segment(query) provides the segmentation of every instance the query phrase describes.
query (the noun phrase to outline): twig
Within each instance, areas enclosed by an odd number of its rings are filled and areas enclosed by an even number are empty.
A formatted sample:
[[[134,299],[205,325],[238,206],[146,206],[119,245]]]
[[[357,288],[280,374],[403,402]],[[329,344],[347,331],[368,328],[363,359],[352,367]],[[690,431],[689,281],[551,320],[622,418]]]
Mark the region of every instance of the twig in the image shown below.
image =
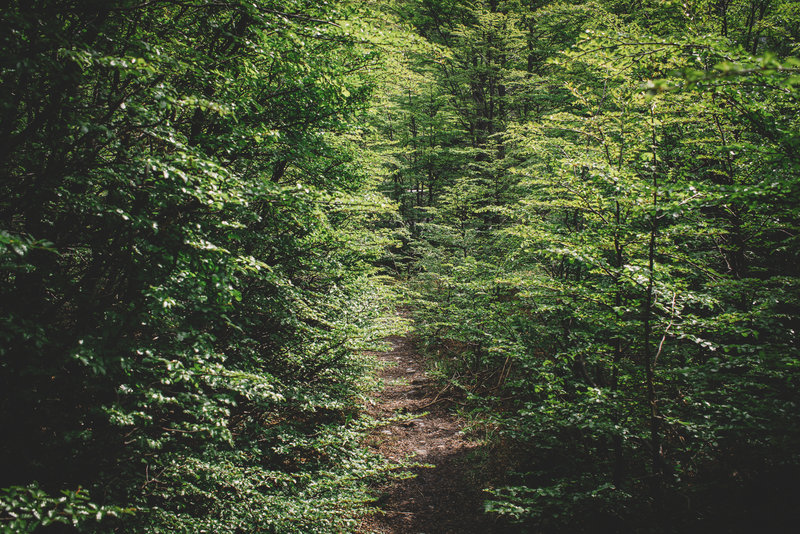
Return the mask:
[[[443,393],[452,386],[452,383],[448,383],[444,388],[439,391],[431,402],[424,405],[418,408],[425,408],[437,402],[442,393]]]
[[[659,357],[662,352],[663,346],[665,342],[667,336],[670,330],[674,323],[676,300],[676,292],[673,292],[673,296],[671,306],[670,317],[670,321],[664,332],[657,351],[653,359],[653,366],[654,368]]]

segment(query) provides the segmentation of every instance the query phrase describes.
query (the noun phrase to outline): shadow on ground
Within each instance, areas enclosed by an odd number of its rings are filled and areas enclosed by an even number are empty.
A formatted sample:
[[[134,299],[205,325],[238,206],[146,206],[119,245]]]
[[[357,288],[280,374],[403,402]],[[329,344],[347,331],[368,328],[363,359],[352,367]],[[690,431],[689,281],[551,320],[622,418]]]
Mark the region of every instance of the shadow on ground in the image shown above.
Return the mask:
[[[391,337],[392,350],[375,355],[387,364],[381,375],[386,386],[367,409],[376,419],[402,413],[418,415],[413,419],[377,429],[369,438],[369,445],[389,459],[400,460],[413,456],[415,461],[433,466],[414,468],[415,478],[398,481],[375,490],[380,496],[377,505],[383,513],[363,519],[361,533],[400,534],[509,534],[518,531],[498,523],[483,513],[483,503],[486,497],[482,490],[486,483],[480,460],[483,445],[463,432],[463,421],[453,414],[446,392],[425,374],[425,361],[408,338]]]

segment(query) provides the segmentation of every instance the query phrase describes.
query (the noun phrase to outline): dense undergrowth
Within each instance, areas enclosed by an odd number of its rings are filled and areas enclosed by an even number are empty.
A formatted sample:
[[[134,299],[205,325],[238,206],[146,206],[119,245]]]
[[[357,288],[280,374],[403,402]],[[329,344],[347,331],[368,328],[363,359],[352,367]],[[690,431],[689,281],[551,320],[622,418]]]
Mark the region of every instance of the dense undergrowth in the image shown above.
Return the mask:
[[[369,499],[366,484],[386,477],[395,467],[363,449],[360,439],[373,423],[359,415],[359,407],[371,384],[372,359],[363,354],[392,328],[382,317],[392,308],[392,293],[374,265],[389,241],[376,224],[392,215],[392,203],[373,191],[373,174],[353,121],[364,110],[376,82],[377,52],[352,5],[305,1],[118,1],[13,2],[4,8],[1,36],[0,217],[0,425],[4,431],[0,449],[0,531],[29,532],[51,524],[75,526],[81,532],[338,532],[352,530]]]
[[[3,530],[32,532],[50,525],[86,532],[351,532],[369,505],[369,485],[397,468],[363,449],[362,435],[375,425],[358,409],[372,382],[373,361],[365,352],[394,328],[384,318],[397,300],[386,271],[410,278],[419,337],[444,377],[465,393],[504,473],[487,493],[486,510],[514,522],[519,532],[665,532],[777,530],[796,518],[800,392],[798,248],[800,183],[798,2],[753,0],[693,1],[388,0],[384,1],[244,0],[11,1],[0,23],[0,339],[0,520]]]
[[[798,317],[800,310],[797,275],[800,183],[798,15],[795,2],[548,2],[510,1],[405,3],[404,16],[419,34],[440,47],[439,57],[411,56],[408,67],[415,73],[387,105],[400,120],[380,124],[396,140],[385,149],[396,157],[389,184],[407,222],[408,245],[395,260],[411,273],[419,297],[414,310],[419,333],[442,375],[466,394],[507,475],[487,492],[487,511],[515,521],[520,532],[744,532],[784,528],[796,522],[794,479],[800,471]]]

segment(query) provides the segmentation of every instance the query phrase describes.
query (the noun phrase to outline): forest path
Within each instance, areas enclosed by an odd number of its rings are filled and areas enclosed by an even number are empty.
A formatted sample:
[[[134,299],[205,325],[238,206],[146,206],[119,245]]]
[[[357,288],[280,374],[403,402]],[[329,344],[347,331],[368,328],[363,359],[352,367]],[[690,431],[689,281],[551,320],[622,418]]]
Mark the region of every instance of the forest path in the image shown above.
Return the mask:
[[[484,496],[481,490],[483,484],[475,469],[479,443],[464,435],[462,422],[449,410],[440,386],[425,373],[426,362],[408,337],[393,336],[388,339],[393,349],[375,355],[387,364],[380,375],[384,382],[384,389],[374,397],[367,410],[373,417],[383,418],[402,413],[421,414],[416,418],[377,429],[369,438],[369,445],[386,457],[397,460],[412,456],[415,461],[434,466],[414,468],[415,478],[396,481],[378,489],[381,493],[378,504],[383,513],[365,518],[359,532],[387,534],[484,534],[501,532],[482,512]]]

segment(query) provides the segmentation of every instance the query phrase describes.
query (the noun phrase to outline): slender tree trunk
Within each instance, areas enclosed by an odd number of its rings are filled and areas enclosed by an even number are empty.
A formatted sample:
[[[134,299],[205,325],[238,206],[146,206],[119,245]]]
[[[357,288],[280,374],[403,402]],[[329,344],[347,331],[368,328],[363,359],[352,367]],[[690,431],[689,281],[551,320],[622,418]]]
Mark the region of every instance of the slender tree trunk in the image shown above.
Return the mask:
[[[658,224],[658,199],[657,148],[657,141],[655,125],[654,110],[651,108],[652,130],[652,201],[650,218],[651,222],[648,250],[648,277],[643,314],[643,350],[646,378],[646,394],[649,414],[650,440],[653,470],[657,474],[663,474],[664,467],[662,446],[660,439],[660,424],[655,387],[654,353],[651,345],[654,298],[655,256],[657,242]]]

